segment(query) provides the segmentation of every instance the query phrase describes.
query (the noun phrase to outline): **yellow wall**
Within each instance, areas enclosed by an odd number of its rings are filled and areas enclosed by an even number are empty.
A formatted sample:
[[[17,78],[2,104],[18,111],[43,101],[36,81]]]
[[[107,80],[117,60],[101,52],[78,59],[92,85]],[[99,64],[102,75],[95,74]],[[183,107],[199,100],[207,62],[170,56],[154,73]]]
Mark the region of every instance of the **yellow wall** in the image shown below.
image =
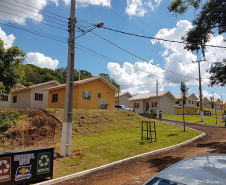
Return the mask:
[[[99,79],[92,81],[84,83],[85,84],[75,85],[74,88],[73,107],[75,109],[99,109],[99,102],[98,93],[101,93],[101,99],[105,99],[106,100],[106,104],[109,104],[107,108],[111,110],[115,109],[114,104],[115,106],[115,94],[114,90],[107,85]],[[49,98],[48,107],[51,108],[59,108],[63,109],[64,107],[65,93],[65,88],[61,89],[49,90]],[[83,91],[90,91],[91,93],[91,99],[89,100],[84,100],[83,97]],[[58,102],[52,103],[52,94],[58,94]]]

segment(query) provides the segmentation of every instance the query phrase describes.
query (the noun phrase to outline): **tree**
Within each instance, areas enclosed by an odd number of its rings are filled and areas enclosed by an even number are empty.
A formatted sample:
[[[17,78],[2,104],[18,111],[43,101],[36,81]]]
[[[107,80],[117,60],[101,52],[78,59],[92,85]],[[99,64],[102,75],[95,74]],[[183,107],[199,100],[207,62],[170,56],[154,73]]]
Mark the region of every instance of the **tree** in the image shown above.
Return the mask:
[[[113,79],[107,74],[103,73],[99,73],[99,75],[104,77],[106,79],[111,83],[113,84],[111,85],[114,85],[120,92],[120,85],[116,83],[117,82]]]
[[[0,41],[0,85],[1,83],[0,88],[1,93],[6,93],[6,94],[10,93],[11,89],[15,87],[15,86],[19,81],[22,72],[20,64],[22,64],[25,58],[26,54],[21,50],[20,50],[18,46],[13,46],[7,49],[4,48],[4,43],[1,39]]]
[[[222,86],[226,85],[226,59],[223,59],[223,62],[217,62],[212,65],[210,69],[210,75],[211,73],[210,80],[210,86],[218,85]]]
[[[189,88],[187,88],[184,82],[181,82],[181,87],[180,88],[183,101],[183,114],[184,128],[184,133],[185,131],[185,124],[184,109],[184,105],[187,98],[186,99],[187,93]]]
[[[186,44],[185,48],[192,51],[197,51],[201,48],[203,52],[205,48],[205,46],[204,45],[209,41],[210,37],[214,32],[215,30],[220,34],[225,33],[226,31],[226,26],[225,22],[226,16],[226,4],[225,0],[207,0],[207,2],[203,5],[201,10],[194,21],[193,22],[194,28],[190,30],[187,34],[183,39],[186,43]],[[173,0],[168,8],[169,11],[177,14],[182,14],[186,12],[189,6],[190,6],[194,7],[197,11],[200,6],[202,0]]]
[[[80,70],[80,80],[81,80],[93,77],[93,75],[89,72],[85,70]],[[74,73],[74,79],[75,81],[79,80],[79,71],[75,70]]]

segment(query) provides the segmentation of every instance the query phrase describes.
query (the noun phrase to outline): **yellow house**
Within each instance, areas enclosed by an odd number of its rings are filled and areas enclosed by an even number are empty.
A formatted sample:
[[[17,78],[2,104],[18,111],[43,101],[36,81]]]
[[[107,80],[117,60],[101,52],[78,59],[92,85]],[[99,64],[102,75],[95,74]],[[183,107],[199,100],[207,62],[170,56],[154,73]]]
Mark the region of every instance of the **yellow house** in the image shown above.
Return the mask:
[[[102,76],[98,76],[96,77],[90,78],[74,82],[73,108],[74,109],[107,109],[111,110],[115,109],[115,94],[119,90],[115,87],[108,81],[103,77]],[[63,109],[64,107],[65,100],[66,84],[62,84],[64,85],[61,85],[45,89],[49,91],[48,106],[48,108],[58,108]]]

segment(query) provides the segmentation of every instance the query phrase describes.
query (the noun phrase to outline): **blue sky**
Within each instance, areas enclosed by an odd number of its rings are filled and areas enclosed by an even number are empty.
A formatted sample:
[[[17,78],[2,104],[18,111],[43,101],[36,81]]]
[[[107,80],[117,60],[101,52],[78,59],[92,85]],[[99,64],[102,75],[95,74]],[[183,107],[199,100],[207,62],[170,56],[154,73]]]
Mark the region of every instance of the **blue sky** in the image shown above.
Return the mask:
[[[191,63],[203,58],[185,50],[183,44],[166,42],[131,36],[124,34],[115,32],[101,28],[96,28],[92,31],[96,34],[89,32],[75,40],[76,45],[75,56],[75,69],[87,70],[96,76],[100,73],[107,73],[121,85],[122,91],[128,91],[132,94],[152,92],[156,92],[156,80],[159,84],[159,90],[169,90],[175,95],[180,93],[180,82],[184,81],[189,88],[189,93],[199,94],[198,83],[198,68],[197,63]],[[67,19],[70,14],[70,0],[17,0],[13,1],[3,0],[0,3],[0,38],[6,42],[5,48],[15,45],[18,46],[27,53],[27,57],[23,64],[30,63],[42,67],[54,69],[62,67],[66,67],[68,47],[67,42],[68,37],[67,26]],[[182,16],[176,16],[167,10],[170,1],[156,0],[77,0],[76,14],[77,22],[76,37],[82,34],[80,30],[87,30],[93,28],[92,24],[96,24],[101,21],[104,22],[104,27],[131,33],[164,39],[181,41],[181,39],[192,26],[191,22],[196,14],[199,13],[191,9],[187,13]],[[206,56],[207,62],[202,62],[201,66],[202,82],[202,88],[204,95],[210,95],[214,92],[216,97],[222,95],[224,100],[226,99],[226,91],[225,87],[220,87],[208,88],[208,81],[209,75],[208,71],[212,63],[218,61],[222,61],[226,53],[225,49],[207,47],[206,52]],[[222,36],[218,35],[213,35],[209,44],[215,45],[226,46]]]

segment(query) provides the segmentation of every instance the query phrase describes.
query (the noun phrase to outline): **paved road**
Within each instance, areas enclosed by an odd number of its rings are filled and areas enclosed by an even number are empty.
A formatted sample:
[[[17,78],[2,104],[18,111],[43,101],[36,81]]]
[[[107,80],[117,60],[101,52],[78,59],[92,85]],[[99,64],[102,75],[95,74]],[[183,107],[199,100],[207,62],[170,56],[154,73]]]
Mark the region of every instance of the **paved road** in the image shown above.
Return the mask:
[[[179,161],[192,156],[201,154],[209,152],[210,153],[226,153],[226,128],[209,127],[197,125],[187,124],[188,127],[196,129],[206,133],[206,136],[190,144],[169,151],[156,154],[137,159],[117,165],[116,166],[87,175],[61,183],[58,183],[58,185],[73,185],[122,185],[140,185],[167,167]],[[170,121],[164,121],[166,122],[175,124],[180,125],[184,125],[181,123]]]

